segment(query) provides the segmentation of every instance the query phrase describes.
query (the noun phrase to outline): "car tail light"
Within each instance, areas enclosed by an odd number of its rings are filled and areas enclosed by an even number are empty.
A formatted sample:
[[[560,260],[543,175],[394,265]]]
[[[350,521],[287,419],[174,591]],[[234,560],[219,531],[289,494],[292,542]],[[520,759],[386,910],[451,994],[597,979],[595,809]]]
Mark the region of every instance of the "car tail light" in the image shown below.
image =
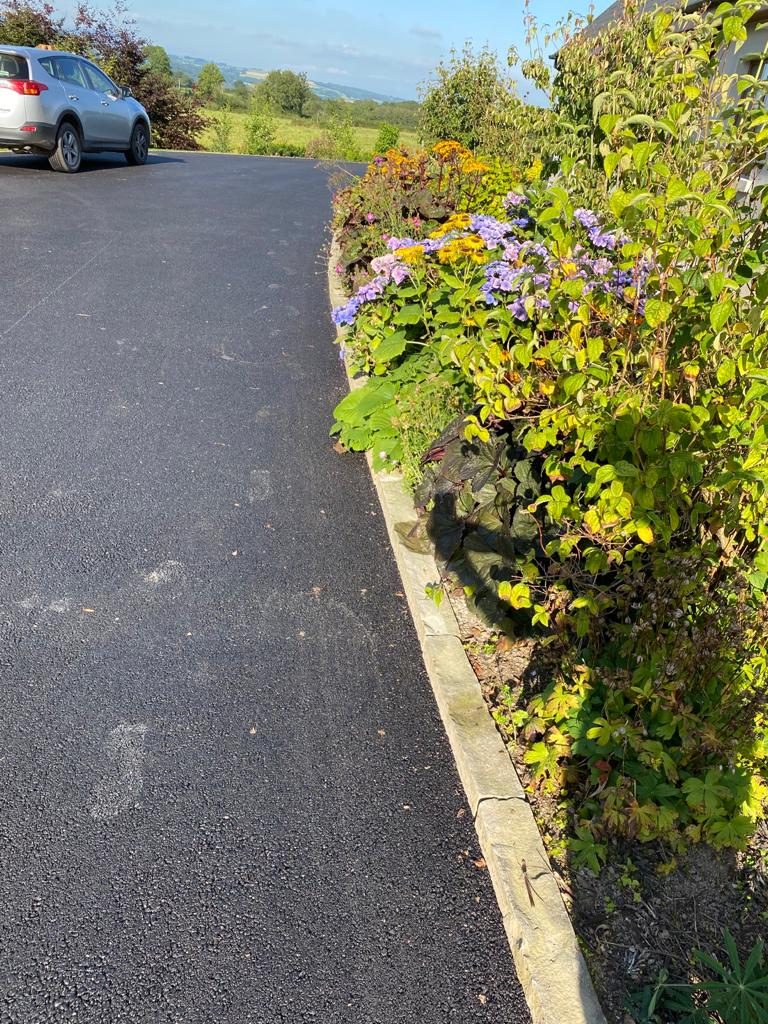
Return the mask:
[[[47,85],[35,81],[12,79],[4,79],[0,78],[0,88],[8,89],[25,96],[38,96],[49,88]]]

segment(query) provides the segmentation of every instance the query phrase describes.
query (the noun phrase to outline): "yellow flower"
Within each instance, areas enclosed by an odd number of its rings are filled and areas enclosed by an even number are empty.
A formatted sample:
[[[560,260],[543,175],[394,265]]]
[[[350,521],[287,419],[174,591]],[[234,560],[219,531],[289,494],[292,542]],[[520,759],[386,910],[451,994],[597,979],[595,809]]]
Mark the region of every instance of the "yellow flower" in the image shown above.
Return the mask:
[[[407,264],[415,264],[421,261],[424,256],[424,250],[423,246],[417,245],[395,249],[395,255],[403,262]]]
[[[467,213],[458,213],[453,215],[430,235],[431,238],[439,238],[453,231],[460,230],[467,230],[471,224],[471,216]]]
[[[467,152],[461,144],[455,141],[442,141],[433,146],[433,153],[442,158],[446,159],[456,154],[463,154]]]
[[[524,172],[524,176],[527,181],[532,182],[539,179],[543,170],[543,164],[541,160],[537,158],[531,166]]]
[[[458,262],[462,260],[468,260],[481,264],[485,262],[485,244],[479,236],[471,235],[466,237],[455,239],[449,242],[438,251],[438,260],[444,264]]]
[[[480,173],[484,173],[488,171],[489,167],[481,162],[472,157],[462,162],[461,169],[465,174]]]

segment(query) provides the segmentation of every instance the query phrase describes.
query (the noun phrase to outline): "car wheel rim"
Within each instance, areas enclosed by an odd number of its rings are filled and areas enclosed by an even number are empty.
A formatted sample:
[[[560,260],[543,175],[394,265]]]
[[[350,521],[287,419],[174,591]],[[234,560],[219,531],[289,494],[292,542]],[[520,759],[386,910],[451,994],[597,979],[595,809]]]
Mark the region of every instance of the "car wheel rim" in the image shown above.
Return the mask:
[[[62,135],[62,153],[66,164],[70,167],[75,167],[79,160],[79,146],[78,141],[74,133],[67,131]]]
[[[146,159],[148,149],[146,136],[143,131],[139,131],[136,136],[135,143],[135,152],[137,157],[142,161]]]

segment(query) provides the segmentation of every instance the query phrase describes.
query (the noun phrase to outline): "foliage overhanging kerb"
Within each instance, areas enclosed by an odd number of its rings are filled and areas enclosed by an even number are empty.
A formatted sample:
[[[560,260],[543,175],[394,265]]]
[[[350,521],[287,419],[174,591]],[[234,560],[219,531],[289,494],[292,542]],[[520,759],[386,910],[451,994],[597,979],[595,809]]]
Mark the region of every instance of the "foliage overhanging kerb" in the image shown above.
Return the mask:
[[[458,472],[430,495],[449,526],[454,564],[475,574],[473,588],[511,620],[568,641],[561,674],[524,712],[527,758],[540,782],[576,793],[593,860],[604,836],[614,833],[682,845],[703,839],[721,846],[741,846],[764,811],[766,662],[764,593],[768,577],[768,402],[765,220],[761,194],[748,200],[736,192],[738,177],[750,170],[768,135],[761,84],[752,75],[729,81],[718,71],[724,47],[745,37],[745,23],[756,7],[742,2],[696,18],[684,32],[669,11],[656,14],[647,43],[655,58],[654,89],[666,88],[670,101],[662,116],[599,114],[606,212],[594,213],[569,194],[579,168],[565,158],[557,181],[522,184],[506,198],[506,221],[477,208],[389,239],[372,264],[374,275],[334,317],[350,327],[345,341],[356,365],[373,373],[372,382],[338,407],[338,429],[347,441],[364,426],[375,452],[396,463],[397,424],[381,414],[409,365],[417,375],[455,374],[467,396],[466,417],[453,442],[444,438],[437,459],[452,451],[487,468],[485,473]]]

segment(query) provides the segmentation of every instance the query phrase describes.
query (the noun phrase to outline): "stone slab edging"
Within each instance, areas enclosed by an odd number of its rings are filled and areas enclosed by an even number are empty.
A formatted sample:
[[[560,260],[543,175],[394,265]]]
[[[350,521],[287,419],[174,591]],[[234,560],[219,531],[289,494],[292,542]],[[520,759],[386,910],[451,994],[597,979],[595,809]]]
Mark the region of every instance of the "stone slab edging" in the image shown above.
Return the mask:
[[[441,578],[433,553],[417,553],[405,545],[396,527],[416,523],[416,511],[400,474],[374,470],[369,452],[369,465],[441,718],[446,730],[501,912],[517,973],[535,1024],[606,1024],[556,880],[552,872],[533,813],[508,752],[492,718],[461,641],[458,623],[448,599],[437,607],[424,590]],[[339,258],[338,241],[332,238],[328,270],[331,305],[341,305],[348,300],[335,269]],[[352,376],[347,366],[350,390],[361,386],[366,378]]]

